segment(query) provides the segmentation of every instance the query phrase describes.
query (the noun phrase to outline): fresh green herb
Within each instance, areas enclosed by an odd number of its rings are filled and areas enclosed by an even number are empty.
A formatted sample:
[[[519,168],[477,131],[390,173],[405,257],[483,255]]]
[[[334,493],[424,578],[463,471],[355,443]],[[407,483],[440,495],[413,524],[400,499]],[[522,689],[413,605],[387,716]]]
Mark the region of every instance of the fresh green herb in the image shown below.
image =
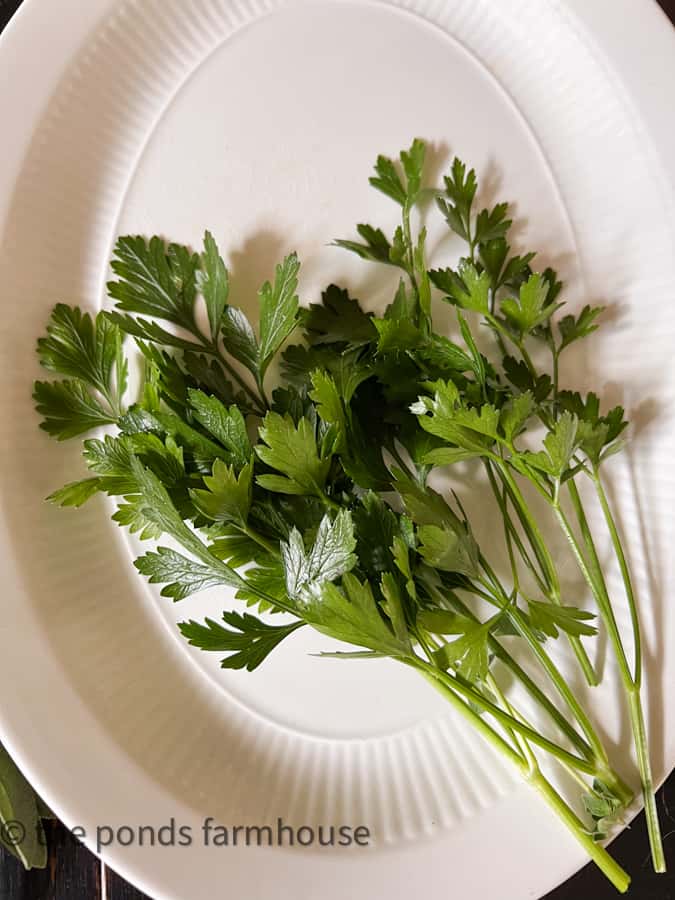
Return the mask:
[[[287,625],[271,625],[264,622],[248,613],[223,612],[222,619],[229,628],[207,618],[203,625],[192,621],[182,623],[179,627],[181,632],[190,644],[203,650],[231,653],[221,661],[222,668],[245,669],[250,672],[257,668],[277,645],[305,623],[300,620]]]
[[[554,271],[533,271],[534,253],[511,254],[508,204],[479,209],[477,175],[456,158],[437,198],[444,220],[469,248],[455,268],[429,269],[424,227],[415,232],[415,205],[424,194],[425,143],[417,139],[394,160],[379,156],[371,184],[399,206],[400,223],[390,237],[375,225],[357,225],[357,238],[335,242],[365,260],[397,267],[402,279],[382,315],[369,314],[345,290],[331,284],[318,302],[299,308],[299,261],[289,253],[259,292],[260,314],[257,332],[241,311],[229,305],[229,274],[212,235],[207,231],[201,254],[156,238],[122,237],[116,247],[109,293],[117,308],[92,318],[76,309],[58,306],[37,349],[43,366],[67,380],[36,383],[35,398],[45,431],[61,439],[104,427],[108,433],[83,441],[89,476],[52,493],[52,502],[78,507],[100,492],[119,498],[115,519],[144,538],[174,542],[151,549],[135,562],[138,570],[176,602],[206,588],[227,587],[258,615],[231,610],[204,621],[185,620],[179,628],[192,646],[225,654],[222,667],[256,669],[281,641],[305,624],[355,648],[322,654],[344,659],[391,657],[422,675],[542,796],[619,890],[627,890],[629,878],[598,842],[620,818],[633,796],[615,769],[596,726],[559,668],[549,645],[562,636],[571,643],[588,683],[598,683],[587,649],[601,624],[609,633],[629,702],[655,867],[664,868],[642,713],[640,631],[630,572],[601,476],[606,458],[622,448],[623,409],[601,414],[599,399],[560,389],[559,362],[566,347],[596,330],[601,309],[589,307],[556,320],[563,286]],[[496,572],[457,495],[442,496],[427,484],[433,467],[461,465],[489,480],[496,508],[485,513],[501,523],[510,571]],[[634,658],[629,661],[577,482],[591,479],[624,577],[631,617]],[[595,600],[599,617],[566,598],[540,513],[528,499],[534,490],[563,532]],[[589,821],[584,824],[552,786],[541,763],[558,764],[579,786]],[[133,336],[144,360],[145,376],[137,397],[125,408],[126,358],[122,352],[122,333]],[[434,332],[432,288],[456,309],[457,333],[451,337]],[[499,684],[504,673],[520,683],[540,712],[535,725]],[[494,335],[494,353],[487,357],[474,333],[479,321]],[[264,380],[277,359],[284,383],[268,396]],[[281,349],[297,327],[304,341]],[[548,371],[534,364],[544,351],[551,356]]]

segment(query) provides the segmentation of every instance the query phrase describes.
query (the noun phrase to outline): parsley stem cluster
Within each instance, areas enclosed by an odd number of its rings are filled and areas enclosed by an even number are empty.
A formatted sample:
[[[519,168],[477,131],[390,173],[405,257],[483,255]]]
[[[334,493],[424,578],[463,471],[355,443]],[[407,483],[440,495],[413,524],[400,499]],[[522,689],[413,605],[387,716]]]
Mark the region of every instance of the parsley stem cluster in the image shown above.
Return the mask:
[[[495,334],[510,382],[518,389],[552,396],[550,407],[541,401],[535,413],[550,431],[552,447],[561,411],[572,416],[572,439],[560,472],[552,469],[557,460],[549,458],[543,469],[531,457],[528,464],[511,443],[510,452],[518,461],[517,473],[526,477],[548,504],[569,544],[582,575],[590,589],[610,639],[626,695],[641,780],[654,867],[656,872],[665,872],[665,861],[655,801],[640,693],[642,678],[642,661],[639,617],[629,568],[613,514],[601,480],[600,464],[620,447],[617,437],[625,426],[620,408],[603,417],[599,415],[597,396],[589,394],[587,400],[559,389],[561,353],[569,344],[593,332],[601,308],[585,307],[577,319],[568,315],[558,322],[559,340],[555,338],[552,317],[561,304],[555,303],[561,287],[553,270],[547,270],[542,277],[533,274],[528,264],[534,254],[526,254],[528,262],[517,279],[503,278],[511,263],[501,270],[509,250],[504,237],[484,243],[476,254],[476,240],[472,232],[470,212],[475,190],[471,172],[467,178],[459,167],[451,179],[446,179],[447,198],[438,202],[452,230],[468,242],[467,260],[453,284],[452,272],[436,272],[435,283],[448,293],[447,300],[478,312]],[[519,583],[513,545],[539,585],[555,604],[562,602],[555,568],[542,536],[509,469],[509,462],[501,455],[489,457],[486,465],[493,493],[504,518],[505,537],[516,590]],[[605,580],[594,540],[575,479],[583,471],[592,479],[622,576],[631,619],[634,660],[632,672]],[[542,340],[551,350],[552,377],[538,372],[524,339]],[[506,497],[508,493],[542,571],[540,579],[509,517]],[[569,638],[588,684],[596,685],[599,680],[578,637]],[[560,490],[564,478],[583,541],[582,549],[561,502]],[[517,349],[525,369],[506,353],[506,341]],[[501,491],[490,468],[490,462],[497,468],[506,488]],[[521,294],[517,300],[505,297],[504,286]],[[495,313],[501,298],[502,316]],[[522,258],[513,257],[518,270]],[[458,228],[453,209],[461,221]]]

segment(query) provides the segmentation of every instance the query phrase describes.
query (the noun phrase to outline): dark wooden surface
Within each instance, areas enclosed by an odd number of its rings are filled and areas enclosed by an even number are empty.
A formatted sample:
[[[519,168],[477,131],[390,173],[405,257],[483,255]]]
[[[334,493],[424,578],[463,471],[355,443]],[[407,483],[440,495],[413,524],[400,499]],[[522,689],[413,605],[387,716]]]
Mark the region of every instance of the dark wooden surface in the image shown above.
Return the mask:
[[[102,900],[101,881],[103,868],[99,860],[82,845],[72,837],[69,831],[57,821],[46,823],[45,830],[49,848],[49,863],[46,869],[26,872],[18,861],[0,848],[0,900]],[[143,900],[144,895],[132,889],[132,893],[109,892],[108,897],[114,900]],[[115,875],[116,882],[122,881]]]
[[[48,869],[26,872],[14,858],[0,848],[0,900],[120,900],[147,900],[144,894],[131,886],[109,868],[103,867],[98,859],[74,839],[61,823],[51,821],[46,828],[50,852]],[[630,896],[638,900],[675,900],[675,772],[660,791],[658,798],[669,870],[666,876],[655,876],[651,869],[647,837],[643,813],[638,817],[631,828],[625,830],[612,844],[612,853],[629,872],[633,879]],[[563,885],[541,900],[616,900],[617,893],[593,865],[589,864]],[[21,0],[0,0],[0,32],[20,4]],[[671,19],[675,23],[675,0],[658,0]],[[53,3],[59,0],[40,0],[45,3]]]

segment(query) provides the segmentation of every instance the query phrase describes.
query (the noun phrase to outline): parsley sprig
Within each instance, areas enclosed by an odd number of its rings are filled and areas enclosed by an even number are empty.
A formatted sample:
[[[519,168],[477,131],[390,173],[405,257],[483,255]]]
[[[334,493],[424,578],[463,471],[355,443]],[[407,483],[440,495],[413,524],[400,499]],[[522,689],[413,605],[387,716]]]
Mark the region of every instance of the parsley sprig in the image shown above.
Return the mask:
[[[586,648],[598,631],[596,616],[566,597],[539,509],[534,508],[523,485],[538,493],[566,536],[614,647],[629,701],[656,869],[663,866],[640,699],[641,663],[638,616],[628,565],[601,476],[605,461],[622,447],[623,409],[603,413],[595,393],[584,397],[560,387],[560,360],[567,347],[596,330],[599,307],[558,317],[563,289],[555,271],[533,271],[534,253],[512,254],[508,204],[477,210],[477,177],[456,159],[439,193],[424,184],[425,144],[417,139],[394,160],[379,156],[370,183],[400,207],[400,223],[391,236],[370,223],[357,226],[358,238],[335,242],[365,260],[396,267],[402,277],[383,314],[368,313],[345,289],[331,284],[317,301],[300,308],[298,296],[299,260],[291,252],[260,289],[258,330],[229,301],[229,274],[212,234],[206,232],[201,253],[156,238],[120,237],[108,291],[117,308],[91,318],[77,309],[58,306],[38,347],[41,364],[66,380],[36,383],[35,398],[46,431],[60,439],[103,429],[83,440],[89,476],[54,492],[51,501],[77,507],[99,492],[117,498],[116,522],[156,544],[136,561],[137,569],[176,603],[205,588],[228,587],[249,611],[227,610],[202,622],[187,618],[179,629],[192,646],[221,654],[223,667],[253,670],[305,624],[347,646],[325,654],[344,659],[389,657],[421,674],[537,790],[616,886],[625,891],[629,878],[597,841],[617,822],[633,795],[615,769],[598,727],[555,661],[550,645],[562,636],[571,643],[589,684],[598,682]],[[453,465],[464,466],[466,491],[482,471],[491,486],[510,569],[498,572],[491,548],[480,547],[459,495],[441,495],[428,484],[433,469]],[[587,477],[595,487],[625,581],[633,628],[634,658],[629,662],[577,482]],[[468,250],[454,268],[429,268],[424,227],[416,229],[416,204],[432,192],[447,225]],[[543,762],[559,764],[579,786],[589,821],[583,822],[548,780]],[[145,374],[135,401],[125,407],[126,365],[122,336],[134,338]],[[453,337],[433,331],[434,291],[455,308],[457,328]],[[539,714],[531,717],[508,695],[503,674],[519,683]],[[487,357],[475,335],[480,323],[493,333],[495,353]],[[277,360],[282,382],[269,393],[268,371]],[[535,365],[544,348],[551,360],[548,371]],[[287,345],[294,331],[301,332],[301,342]],[[535,449],[535,427],[546,432]]]

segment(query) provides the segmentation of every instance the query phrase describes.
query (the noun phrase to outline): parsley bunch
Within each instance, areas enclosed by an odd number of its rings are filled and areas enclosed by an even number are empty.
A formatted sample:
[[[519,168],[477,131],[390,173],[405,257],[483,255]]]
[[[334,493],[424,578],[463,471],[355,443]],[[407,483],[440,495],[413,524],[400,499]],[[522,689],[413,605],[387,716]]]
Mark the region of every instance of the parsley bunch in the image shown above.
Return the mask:
[[[34,397],[45,431],[60,440],[108,427],[83,441],[89,477],[59,489],[49,498],[62,506],[79,506],[98,492],[119,498],[114,520],[158,544],[135,561],[138,570],[175,602],[213,585],[231,587],[242,606],[201,622],[187,618],[179,627],[189,644],[222,655],[222,667],[256,669],[280,642],[305,625],[357,648],[328,654],[346,659],[389,657],[421,674],[535,787],[615,885],[625,891],[630,880],[598,842],[620,818],[633,796],[613,766],[594,722],[557,666],[547,644],[565,635],[591,685],[599,680],[582,641],[596,635],[595,615],[566,601],[541,522],[521,489],[525,481],[540,494],[569,541],[617,656],[634,727],[655,865],[664,868],[640,702],[641,667],[638,617],[628,569],[599,470],[621,444],[623,410],[601,414],[599,400],[559,389],[559,360],[566,347],[595,330],[599,308],[554,320],[562,287],[554,271],[533,272],[534,253],[511,254],[507,204],[476,211],[477,176],[456,159],[436,202],[449,227],[469,248],[455,269],[429,269],[424,228],[414,233],[414,209],[422,197],[425,144],[418,139],[395,161],[379,156],[371,183],[400,206],[400,224],[391,236],[368,223],[357,226],[358,239],[335,242],[366,260],[395,267],[402,277],[390,304],[380,317],[366,312],[346,290],[331,284],[318,302],[301,307],[298,297],[299,260],[291,253],[259,291],[259,327],[229,303],[229,275],[213,236],[207,231],[201,253],[156,238],[120,237],[115,249],[109,293],[116,309],[91,316],[59,304],[37,348],[42,365],[65,380],[36,383]],[[477,540],[459,495],[442,496],[427,483],[433,468],[462,464],[484,470],[493,492],[510,564],[508,577],[500,575]],[[589,477],[596,489],[623,573],[633,622],[635,657],[630,667],[577,483]],[[551,785],[540,761],[562,765],[579,786],[589,821],[584,822]],[[434,332],[431,299],[435,290],[457,311],[456,339]],[[132,338],[143,361],[144,378],[136,396],[128,400],[125,336]],[[504,675],[524,688],[545,726],[538,725],[506,695]],[[478,349],[476,326],[483,324],[495,335],[491,359]],[[539,343],[551,357],[550,371],[537,369],[530,350]],[[546,429],[541,450],[526,449],[534,427]],[[268,368],[277,360],[282,384],[271,388]]]

